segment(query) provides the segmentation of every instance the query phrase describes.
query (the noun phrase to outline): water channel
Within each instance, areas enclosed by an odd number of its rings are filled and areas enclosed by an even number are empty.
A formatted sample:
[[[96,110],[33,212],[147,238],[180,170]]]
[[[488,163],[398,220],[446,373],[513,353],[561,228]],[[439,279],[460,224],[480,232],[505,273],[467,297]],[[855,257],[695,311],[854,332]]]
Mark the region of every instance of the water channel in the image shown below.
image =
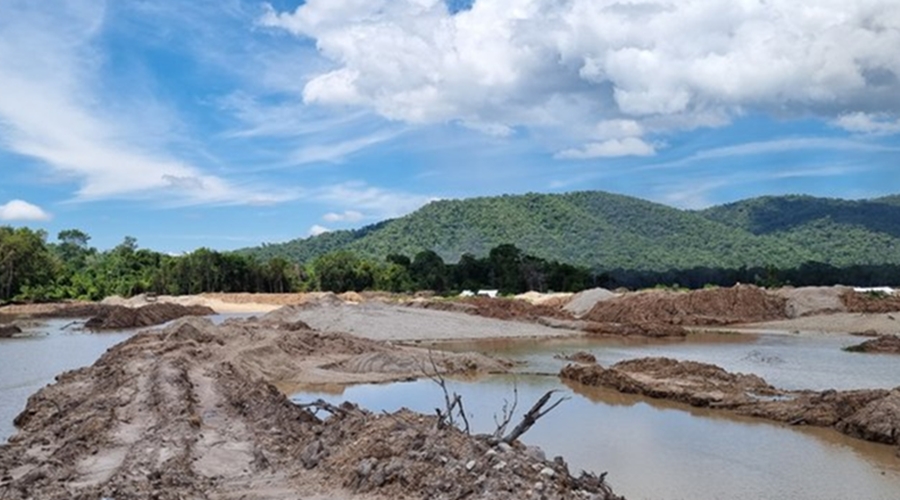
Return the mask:
[[[663,356],[715,363],[729,370],[760,374],[775,386],[790,389],[840,389],[900,386],[900,357],[847,353],[840,348],[862,340],[851,336],[733,335],[703,334],[678,341],[572,340],[468,343],[441,346],[453,350],[477,350],[523,361],[518,374],[490,377],[474,381],[451,381],[452,389],[462,394],[476,432],[491,431],[504,400],[512,399],[515,387],[521,412],[548,389],[560,389],[571,399],[540,421],[522,440],[542,447],[549,456],[564,455],[572,470],[607,471],[616,490],[631,500],[730,499],[790,498],[800,500],[858,499],[895,500],[900,497],[900,462],[894,448],[853,439],[826,429],[798,428],[585,387],[565,384],[554,375],[565,362],[553,358],[555,354],[585,350],[593,353],[604,366],[623,359],[651,356]],[[68,320],[54,320],[32,325],[24,338],[0,339],[0,443],[15,431],[11,421],[24,406],[28,396],[52,381],[60,372],[90,364],[111,346],[129,337],[135,332],[85,333],[66,327]],[[408,407],[428,414],[441,404],[441,393],[429,379],[416,382],[308,389],[293,398],[304,401],[320,397],[336,402],[349,400],[376,411]]]

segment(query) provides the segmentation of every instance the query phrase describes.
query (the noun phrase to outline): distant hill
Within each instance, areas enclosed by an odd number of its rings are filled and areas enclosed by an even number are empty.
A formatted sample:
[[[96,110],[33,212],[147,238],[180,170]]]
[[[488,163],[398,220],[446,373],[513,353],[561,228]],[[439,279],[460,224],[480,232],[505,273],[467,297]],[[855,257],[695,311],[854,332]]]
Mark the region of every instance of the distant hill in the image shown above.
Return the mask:
[[[532,194],[435,201],[406,216],[351,231],[337,231],[313,237],[241,250],[263,258],[281,256],[302,263],[342,247],[379,260],[391,253],[413,254],[426,249],[433,250],[449,262],[455,262],[464,252],[482,256],[498,244],[511,243],[534,256],[603,269],[662,271],[704,266],[728,268],[760,266],[793,267],[809,260],[844,266],[854,264],[900,264],[900,196],[864,201],[852,201],[798,196],[766,197],[751,199],[698,211],[682,210],[640,199],[597,191],[558,194]]]

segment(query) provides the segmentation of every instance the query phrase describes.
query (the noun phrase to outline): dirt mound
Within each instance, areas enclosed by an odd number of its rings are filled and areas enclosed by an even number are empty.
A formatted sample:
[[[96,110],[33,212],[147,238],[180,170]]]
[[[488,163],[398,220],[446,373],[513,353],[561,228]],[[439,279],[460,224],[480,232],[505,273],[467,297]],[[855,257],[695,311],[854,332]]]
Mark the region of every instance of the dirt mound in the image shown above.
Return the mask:
[[[347,404],[331,409],[333,415],[326,419],[292,403],[271,384],[316,370],[327,360],[339,360],[391,346],[344,335],[282,329],[254,321],[216,326],[204,318],[184,318],[158,332],[143,332],[109,350],[93,366],[59,375],[56,382],[33,395],[15,423],[21,430],[0,448],[0,498],[13,500],[86,498],[155,498],[163,500],[187,498],[255,499],[322,498],[429,498],[615,498],[597,476],[571,477],[563,460],[548,461],[518,444],[493,446],[487,438],[468,435],[452,427],[439,429],[437,418],[405,412],[375,415]]]
[[[847,310],[853,313],[883,313],[900,312],[900,295],[891,294],[858,292],[849,290],[842,294],[841,299]]]
[[[784,391],[774,388],[755,375],[733,374],[717,366],[689,361],[678,361],[666,358],[643,358],[620,362],[607,369],[597,365],[567,365],[560,373],[560,377],[591,386],[607,387],[623,392],[682,402],[693,406],[725,409],[744,415],[797,425],[832,427],[853,437],[890,444],[900,444],[900,388],[892,390],[816,391]]]
[[[756,375],[732,374],[714,365],[689,361],[678,361],[667,358],[643,358],[620,362],[607,369],[598,365],[586,366],[568,365],[561,373],[561,377],[578,381],[586,385],[609,387],[624,393],[645,395],[654,398],[674,400],[702,407],[714,405],[726,405],[733,406],[753,400],[751,394],[766,395],[774,395],[779,392]]]
[[[577,318],[581,318],[592,310],[597,303],[617,297],[615,293],[603,288],[595,288],[593,289],[585,290],[574,295],[563,308],[565,310]]]
[[[403,350],[397,351],[366,352],[344,361],[327,366],[327,368],[350,373],[384,373],[413,374],[421,375],[433,373],[435,369],[452,373],[497,373],[506,372],[512,364],[475,354],[465,353],[446,354],[442,353],[429,353],[418,350],[412,351]]]
[[[638,336],[655,338],[670,337],[683,337],[688,334],[688,330],[681,326],[669,324],[657,323],[635,323],[631,324],[609,323],[600,323],[590,322],[581,329],[589,334],[599,336],[611,335],[616,336]]]
[[[798,288],[786,287],[774,291],[775,294],[786,299],[785,311],[788,318],[794,318],[818,314],[828,314],[838,312],[846,312],[847,310],[841,296],[851,289],[844,287],[834,286],[836,287],[806,287]]]
[[[515,296],[514,299],[525,301],[532,304],[553,307],[561,307],[569,301],[573,295],[572,293],[542,293],[534,291],[530,291]]]
[[[112,330],[138,328],[159,325],[186,316],[203,316],[215,314],[214,310],[205,306],[185,306],[168,303],[156,303],[134,308],[119,306],[102,306],[97,315],[89,319],[85,324],[85,328],[92,330]]]
[[[6,325],[0,324],[0,338],[8,338],[23,331],[16,325]]]
[[[539,322],[540,318],[572,319],[571,315],[553,306],[532,304],[526,301],[513,299],[492,298],[480,296],[453,300],[436,300],[411,302],[410,306],[423,308],[466,313],[494,319]]]
[[[321,307],[338,306],[344,303],[338,296],[331,292],[327,292],[310,297],[302,303],[287,305],[263,315],[261,319],[265,322],[276,324],[294,320],[297,312]]]
[[[848,347],[845,350],[852,352],[875,353],[900,354],[900,336],[890,335],[884,335],[868,340],[860,344]]]
[[[583,319],[601,323],[694,325],[698,326],[758,322],[786,318],[785,307],[786,299],[769,293],[759,287],[748,285],[739,285],[731,288],[706,289],[687,292],[653,291],[626,295],[597,303]]]
[[[597,362],[596,357],[592,354],[588,352],[584,351],[578,351],[570,354],[559,354],[554,356],[555,360],[556,359],[566,360],[584,364],[593,364]]]

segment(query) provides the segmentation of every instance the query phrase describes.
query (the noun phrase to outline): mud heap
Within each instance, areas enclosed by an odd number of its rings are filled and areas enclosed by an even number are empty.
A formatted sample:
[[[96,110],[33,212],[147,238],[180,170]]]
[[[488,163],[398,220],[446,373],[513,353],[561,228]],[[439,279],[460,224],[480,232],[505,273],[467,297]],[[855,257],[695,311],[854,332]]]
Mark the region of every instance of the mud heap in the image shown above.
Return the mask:
[[[85,328],[93,330],[115,330],[146,327],[158,325],[186,316],[203,316],[215,314],[214,310],[208,307],[196,305],[190,306],[168,303],[154,303],[135,308],[120,306],[108,306],[97,315],[90,318],[85,324]]]
[[[892,335],[884,335],[866,341],[860,344],[848,347],[845,350],[852,352],[874,353],[893,354],[900,354],[900,336]]]
[[[883,313],[900,312],[900,295],[892,294],[864,293],[848,290],[840,297],[849,312],[856,313]]]
[[[900,444],[900,387],[893,390],[817,391],[785,391],[774,388],[758,376],[730,373],[715,365],[664,358],[644,358],[620,362],[606,369],[598,365],[568,365],[559,373],[562,378],[587,385],[612,388],[621,392],[682,402],[693,406],[726,409],[737,413],[791,424],[830,427],[857,438],[894,445]]]
[[[0,499],[193,498],[254,499],[323,498],[359,498],[615,498],[597,476],[572,477],[561,460],[549,461],[517,444],[493,446],[485,439],[467,435],[453,427],[438,429],[435,418],[407,412],[375,415],[347,404],[333,409],[327,419],[291,403],[272,383],[343,382],[398,379],[409,373],[359,374],[340,372],[340,364],[374,352],[393,352],[402,357],[423,359],[428,352],[335,334],[311,331],[298,324],[281,327],[249,321],[229,321],[219,327],[202,318],[183,318],[159,332],[143,332],[109,350],[93,366],[59,375],[56,382],[33,395],[15,423],[20,429],[0,451]],[[432,359],[439,370],[449,372],[459,356],[449,353]],[[482,356],[468,355],[478,367],[491,362]]]
[[[543,304],[533,304],[525,300],[494,298],[480,296],[451,300],[431,300],[410,302],[409,306],[448,311],[464,312],[470,314],[495,319],[534,322],[540,322],[546,318],[565,320],[573,319],[572,315],[566,311],[556,306]]]
[[[11,324],[0,324],[0,338],[7,338],[11,337],[16,334],[23,332],[17,325]]]
[[[785,306],[786,299],[767,292],[759,287],[748,285],[739,285],[731,288],[706,289],[687,292],[652,291],[627,295],[599,302],[591,310],[583,319],[599,323],[638,324],[664,324],[701,326],[706,325],[722,325],[766,321],[786,318]]]

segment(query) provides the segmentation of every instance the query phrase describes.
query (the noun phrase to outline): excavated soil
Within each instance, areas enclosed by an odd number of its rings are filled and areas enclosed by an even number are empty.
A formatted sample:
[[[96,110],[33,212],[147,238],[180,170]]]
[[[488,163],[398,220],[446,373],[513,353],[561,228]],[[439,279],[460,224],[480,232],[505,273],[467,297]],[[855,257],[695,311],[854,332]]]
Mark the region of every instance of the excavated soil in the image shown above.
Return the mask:
[[[316,413],[291,403],[273,384],[291,382],[382,380],[398,379],[399,373],[357,374],[340,372],[361,356],[393,354],[399,357],[379,364],[395,366],[408,359],[428,360],[431,366],[445,372],[484,369],[492,360],[475,355],[434,354],[340,334],[311,331],[296,323],[284,325],[233,320],[217,326],[203,318],[184,318],[160,331],[141,333],[110,349],[93,366],[61,374],[55,382],[33,395],[15,422],[20,429],[0,451],[0,499],[157,499],[210,498],[220,499],[375,498],[615,498],[600,478],[593,476],[571,477],[563,460],[546,461],[540,452],[516,444],[492,446],[486,437],[469,436],[453,427],[438,429],[436,418],[404,411],[376,415],[347,404]],[[415,362],[406,366],[421,370]]]
[[[678,361],[667,358],[643,358],[620,362],[606,369],[598,365],[568,365],[561,370],[560,377],[587,385],[612,388],[621,392],[682,402],[693,406],[725,409],[741,414],[796,425],[807,425],[834,428],[843,433],[861,439],[895,445],[900,444],[900,387],[891,390],[815,391],[782,391],[771,386],[758,376],[730,373],[718,366],[690,361]]]
[[[573,320],[572,315],[556,306],[550,305],[534,304],[524,300],[480,297],[475,297],[446,300],[415,301],[408,304],[412,307],[465,313],[495,319],[534,322],[538,322],[543,318],[550,318],[564,320]]]
[[[610,323],[588,323],[581,329],[592,336],[638,336],[654,338],[671,337],[684,337],[689,333],[687,329],[682,326],[662,323],[634,323],[630,324]]]
[[[98,315],[91,318],[85,323],[85,328],[93,330],[116,330],[145,327],[159,325],[186,316],[203,316],[215,314],[214,310],[205,306],[188,306],[166,303],[156,303],[134,308],[119,306],[109,306]]]
[[[752,285],[739,285],[731,288],[706,289],[686,292],[654,291],[630,294],[598,302],[583,319],[600,323],[641,324],[662,324],[708,326],[758,322],[786,318],[786,299]]]
[[[852,313],[885,313],[900,312],[900,295],[888,295],[864,293],[856,292],[851,290],[844,293],[841,297],[841,299],[848,311]]]
[[[860,344],[848,347],[845,350],[852,352],[874,353],[895,354],[900,354],[900,337],[893,335],[884,335],[868,340]]]

